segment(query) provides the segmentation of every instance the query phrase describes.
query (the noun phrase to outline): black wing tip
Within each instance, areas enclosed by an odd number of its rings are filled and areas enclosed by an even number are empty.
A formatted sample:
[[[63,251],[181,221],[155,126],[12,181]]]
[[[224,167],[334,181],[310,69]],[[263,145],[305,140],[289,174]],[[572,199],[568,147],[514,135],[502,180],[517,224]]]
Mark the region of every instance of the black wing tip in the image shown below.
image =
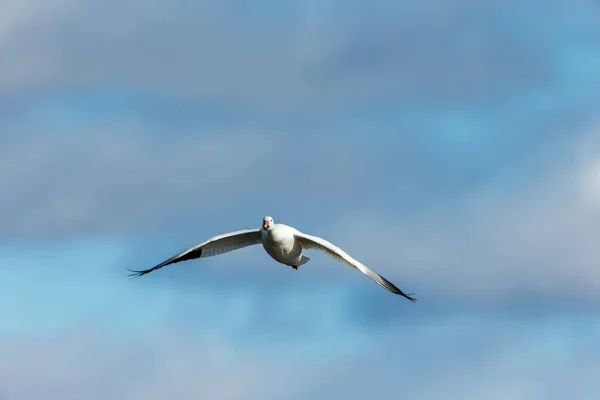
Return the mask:
[[[406,294],[392,283],[388,280],[382,276],[380,276],[381,280],[380,284],[386,289],[391,292],[395,294],[400,295],[404,297],[413,303],[417,301],[416,298],[415,298],[411,296],[415,294],[414,293],[408,294]]]
[[[171,259],[166,261],[151,268],[144,270],[134,270],[126,268],[129,271],[133,273],[129,274],[128,275],[128,276],[133,277],[137,277],[142,276],[151,272],[158,269],[171,264],[178,261],[173,262]]]
[[[131,272],[133,273],[127,275],[130,277],[137,277],[142,276],[152,271],[154,269],[144,270],[136,270],[126,269]]]
[[[401,293],[396,293],[406,298],[413,303],[417,301],[417,299],[411,296],[415,293],[407,294],[400,292]]]
[[[414,293],[407,294],[401,291],[401,290],[394,286],[394,289],[396,290],[389,290],[393,293],[404,297],[413,303],[417,301],[417,299],[413,297]]]

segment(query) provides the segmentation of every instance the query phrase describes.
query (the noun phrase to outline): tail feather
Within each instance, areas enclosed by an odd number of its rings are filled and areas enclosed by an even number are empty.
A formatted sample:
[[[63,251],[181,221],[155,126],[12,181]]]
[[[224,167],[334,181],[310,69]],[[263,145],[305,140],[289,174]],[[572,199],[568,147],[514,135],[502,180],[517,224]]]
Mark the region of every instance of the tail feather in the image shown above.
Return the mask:
[[[310,262],[310,258],[304,255],[302,255],[301,258],[300,262],[297,265],[299,266],[304,264],[308,262],[309,260]]]

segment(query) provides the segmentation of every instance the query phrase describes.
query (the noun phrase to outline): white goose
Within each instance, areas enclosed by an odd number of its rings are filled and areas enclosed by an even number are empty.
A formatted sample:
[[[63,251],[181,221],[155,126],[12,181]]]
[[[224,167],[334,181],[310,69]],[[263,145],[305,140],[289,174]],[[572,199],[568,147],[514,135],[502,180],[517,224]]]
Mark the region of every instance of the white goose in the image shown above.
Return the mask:
[[[277,262],[290,266],[295,269],[308,262],[310,258],[301,253],[306,249],[316,249],[322,251],[341,262],[361,272],[389,291],[402,296],[413,302],[417,300],[406,294],[385,278],[353,258],[345,252],[322,238],[305,234],[292,227],[282,224],[274,224],[273,218],[266,216],[263,220],[262,229],[255,229],[241,230],[223,234],[211,238],[174,256],[150,269],[137,271],[131,270],[130,276],[141,276],[170,264],[192,259],[215,256],[245,247],[262,243],[264,250]]]

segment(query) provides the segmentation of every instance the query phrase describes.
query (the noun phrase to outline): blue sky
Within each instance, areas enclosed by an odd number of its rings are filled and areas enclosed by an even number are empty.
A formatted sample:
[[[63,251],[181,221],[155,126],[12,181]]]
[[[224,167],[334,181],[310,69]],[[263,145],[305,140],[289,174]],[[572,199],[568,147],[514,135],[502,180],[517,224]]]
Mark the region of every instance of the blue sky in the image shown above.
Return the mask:
[[[0,23],[0,187],[2,198],[0,234],[0,399],[118,399],[211,398],[244,399],[414,398],[423,399],[596,399],[600,394],[600,275],[598,271],[600,223],[600,9],[594,1],[457,1],[445,5],[431,1],[205,1],[28,0],[3,2]],[[264,214],[333,242],[419,299],[415,305],[385,291],[364,276],[318,253],[297,272],[273,262],[259,247],[174,265],[139,279],[128,279],[126,268],[145,269],[215,234],[259,226]]]

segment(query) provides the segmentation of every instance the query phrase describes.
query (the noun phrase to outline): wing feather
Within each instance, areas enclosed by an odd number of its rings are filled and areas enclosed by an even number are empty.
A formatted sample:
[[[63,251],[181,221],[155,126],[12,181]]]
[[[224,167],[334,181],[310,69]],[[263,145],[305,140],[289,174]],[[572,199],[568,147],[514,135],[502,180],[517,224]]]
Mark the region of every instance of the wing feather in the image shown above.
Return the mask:
[[[323,252],[346,265],[358,270],[373,280],[382,287],[391,292],[402,296],[413,302],[417,300],[410,295],[406,294],[385,278],[353,258],[343,250],[324,239],[319,237],[306,234],[296,230],[295,235],[304,249],[315,249]]]
[[[238,249],[257,244],[261,242],[261,233],[260,229],[249,229],[236,231],[215,236],[170,258],[151,268],[144,270],[128,270],[132,272],[131,276],[141,276],[168,265],[192,259],[211,257],[233,251]]]

